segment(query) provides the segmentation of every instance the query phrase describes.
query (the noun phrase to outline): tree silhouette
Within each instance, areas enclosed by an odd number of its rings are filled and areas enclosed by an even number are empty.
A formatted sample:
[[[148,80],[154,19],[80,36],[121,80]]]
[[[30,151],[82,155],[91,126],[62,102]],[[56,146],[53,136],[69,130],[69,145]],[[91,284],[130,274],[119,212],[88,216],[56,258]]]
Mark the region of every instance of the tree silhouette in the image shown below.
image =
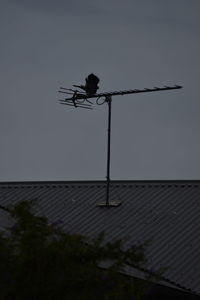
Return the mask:
[[[15,222],[13,226],[8,228],[6,233],[0,232],[0,299],[27,299],[60,299],[78,300],[103,299],[140,299],[146,289],[148,284],[143,281],[119,274],[125,265],[141,265],[145,264],[144,245],[133,247],[123,251],[123,244],[121,240],[107,243],[104,238],[103,232],[93,240],[78,234],[72,234],[64,232],[58,225],[49,224],[47,218],[35,215],[33,212],[33,203],[27,201],[23,201],[7,209]],[[107,262],[107,268],[100,267],[102,262]]]

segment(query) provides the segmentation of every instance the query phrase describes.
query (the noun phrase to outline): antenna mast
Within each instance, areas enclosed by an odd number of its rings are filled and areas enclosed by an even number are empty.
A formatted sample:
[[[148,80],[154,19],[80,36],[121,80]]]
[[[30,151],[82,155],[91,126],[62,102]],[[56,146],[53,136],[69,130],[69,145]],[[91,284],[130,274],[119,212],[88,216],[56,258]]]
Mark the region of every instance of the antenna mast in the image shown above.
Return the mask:
[[[87,99],[96,98],[96,104],[99,105],[106,103],[108,104],[108,123],[107,146],[107,164],[106,187],[106,202],[101,203],[97,205],[103,207],[107,207],[118,206],[122,203],[115,201],[110,201],[110,161],[111,147],[110,149],[111,141],[111,110],[112,96],[132,94],[137,93],[141,93],[161,91],[179,89],[183,87],[179,85],[175,85],[173,86],[169,86],[159,87],[140,89],[128,90],[109,92],[104,93],[88,94],[84,92],[78,90],[70,89],[64,87],[60,87],[59,93],[71,95],[71,97],[63,100],[59,100],[60,104],[71,106],[78,108],[93,109],[92,107],[94,103]],[[74,86],[78,87],[82,88],[82,86]]]
[[[108,105],[108,134],[107,151],[107,174],[106,179],[107,179],[106,196],[106,206],[109,206],[109,201],[110,183],[110,154],[111,136],[111,106],[112,98],[111,96],[107,96],[105,99],[105,103],[106,101]]]

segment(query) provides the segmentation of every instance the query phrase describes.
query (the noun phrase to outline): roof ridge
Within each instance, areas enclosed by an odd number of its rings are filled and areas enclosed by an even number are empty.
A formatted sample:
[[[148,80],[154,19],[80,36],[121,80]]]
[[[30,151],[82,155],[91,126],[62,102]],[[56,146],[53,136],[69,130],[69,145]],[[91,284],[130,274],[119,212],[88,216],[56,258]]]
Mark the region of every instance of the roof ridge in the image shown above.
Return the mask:
[[[87,183],[94,184],[101,183],[106,183],[106,180],[65,180],[67,181],[61,180],[60,182],[60,180],[38,181],[30,181],[26,180],[28,181],[0,181],[0,185],[5,184],[9,185],[12,184],[26,184],[24,185],[31,184],[79,184]],[[157,179],[149,180],[145,180],[147,179],[142,180],[136,179],[138,180],[128,180],[124,179],[122,180],[111,180],[110,183],[128,183],[126,184],[131,183],[151,184],[172,183],[200,183],[200,179],[187,179],[189,180],[183,179],[185,180],[177,179],[172,179],[166,180],[168,179],[160,180],[162,179],[156,180]]]

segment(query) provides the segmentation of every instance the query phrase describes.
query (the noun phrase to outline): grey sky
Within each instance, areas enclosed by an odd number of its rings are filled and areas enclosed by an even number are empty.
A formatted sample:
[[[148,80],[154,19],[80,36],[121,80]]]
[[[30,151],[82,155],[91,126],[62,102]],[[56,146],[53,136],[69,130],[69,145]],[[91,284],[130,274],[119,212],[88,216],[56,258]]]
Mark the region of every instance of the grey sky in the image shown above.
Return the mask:
[[[73,84],[83,83],[86,76],[92,72],[100,77],[100,91],[107,91],[179,84],[185,87],[181,90],[148,94],[120,96],[113,99],[111,161],[111,179],[200,179],[200,143],[199,139],[200,125],[199,113],[200,109],[199,92],[200,64],[199,56],[200,50],[200,0],[173,0],[168,1],[158,0],[103,0],[99,1],[89,0],[47,0],[1,0],[0,19],[0,36],[1,40],[0,57],[1,90],[0,113],[0,180],[51,180],[106,179],[107,105],[98,107],[91,111],[74,109],[57,103],[60,96],[57,92],[60,86],[69,87]]]

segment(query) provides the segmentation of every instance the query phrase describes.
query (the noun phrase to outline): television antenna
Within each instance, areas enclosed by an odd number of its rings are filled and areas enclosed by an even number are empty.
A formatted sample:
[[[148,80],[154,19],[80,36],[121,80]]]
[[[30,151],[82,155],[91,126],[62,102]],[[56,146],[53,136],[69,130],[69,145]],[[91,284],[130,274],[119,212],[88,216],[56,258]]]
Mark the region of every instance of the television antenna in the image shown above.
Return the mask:
[[[120,202],[110,201],[110,162],[111,146],[110,148],[111,142],[111,117],[112,97],[115,96],[141,93],[145,93],[163,91],[173,90],[183,88],[180,85],[168,86],[139,89],[127,90],[109,92],[101,93],[97,93],[99,78],[93,74],[90,74],[86,79],[86,85],[72,85],[75,87],[80,89],[60,87],[59,93],[66,94],[72,96],[69,98],[65,98],[64,100],[60,99],[59,102],[60,104],[65,105],[72,106],[76,108],[93,109],[94,104],[100,105],[107,104],[108,106],[108,123],[107,146],[107,164],[106,187],[106,202],[99,204],[99,206],[109,207],[116,206],[120,205]],[[92,102],[91,99],[95,99],[95,102]],[[81,88],[84,92],[80,91]]]

